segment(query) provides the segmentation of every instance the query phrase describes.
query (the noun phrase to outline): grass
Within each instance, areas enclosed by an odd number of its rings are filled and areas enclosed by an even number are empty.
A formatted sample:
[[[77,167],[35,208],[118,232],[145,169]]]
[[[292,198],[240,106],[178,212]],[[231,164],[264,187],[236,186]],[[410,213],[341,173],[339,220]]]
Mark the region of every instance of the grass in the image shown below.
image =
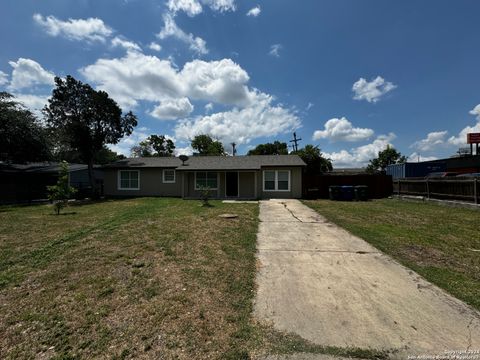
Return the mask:
[[[119,201],[111,201],[67,208],[68,215],[55,216],[50,206],[0,207],[0,358],[28,358],[41,357],[62,359],[107,357],[114,358],[239,358],[253,347],[256,335],[250,318],[254,288],[257,206],[250,204],[224,204],[212,200],[213,207],[200,207],[198,201],[144,198]],[[239,219],[222,219],[217,216],[226,212],[239,214]]]
[[[210,207],[202,207],[200,201],[162,198],[143,198],[83,204],[67,208],[64,215],[54,216],[52,206],[0,206],[0,342],[0,359],[33,358],[71,359],[76,358],[104,358],[119,359],[142,358],[183,359],[246,359],[268,353],[286,354],[298,352],[321,353],[371,359],[384,359],[387,353],[366,349],[324,347],[313,344],[295,335],[276,332],[272,327],[256,323],[252,317],[256,266],[256,235],[258,223],[258,206],[254,204],[225,204],[213,200]],[[240,216],[235,219],[218,218],[221,213],[234,213]]]
[[[475,210],[445,207],[434,204],[411,202],[387,199],[364,202],[335,202],[327,200],[304,201],[305,204],[311,207],[330,221],[348,230],[417,272],[431,282],[448,291],[453,295],[480,310],[480,212]]]

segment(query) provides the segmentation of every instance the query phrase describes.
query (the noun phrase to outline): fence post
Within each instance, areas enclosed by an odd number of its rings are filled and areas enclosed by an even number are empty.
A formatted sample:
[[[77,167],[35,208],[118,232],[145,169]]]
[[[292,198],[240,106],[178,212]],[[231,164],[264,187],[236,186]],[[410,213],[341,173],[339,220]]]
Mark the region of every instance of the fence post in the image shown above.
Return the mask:
[[[398,192],[398,196],[400,196],[401,192],[401,180],[399,179],[397,180],[398,184],[398,188],[397,190]]]
[[[477,186],[478,182],[476,178],[474,178],[474,200],[475,204],[478,204],[478,191]]]
[[[428,199],[430,199],[429,184],[429,180],[427,177],[426,182],[427,198]]]

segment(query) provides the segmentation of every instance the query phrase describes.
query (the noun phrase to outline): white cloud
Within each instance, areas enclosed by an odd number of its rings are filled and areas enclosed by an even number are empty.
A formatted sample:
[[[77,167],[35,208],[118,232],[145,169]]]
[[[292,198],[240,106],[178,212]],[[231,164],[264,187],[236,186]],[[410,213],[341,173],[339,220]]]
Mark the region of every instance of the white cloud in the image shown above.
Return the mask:
[[[63,21],[53,16],[44,17],[39,14],[34,14],[33,17],[34,21],[44,29],[49,35],[54,37],[61,36],[71,40],[99,41],[104,42],[113,32],[113,30],[104,24],[102,20],[97,18],[77,19],[68,19],[67,21]]]
[[[469,110],[469,114],[474,115],[476,115],[478,121],[480,121],[480,104],[479,104],[475,106],[475,108],[470,111]]]
[[[162,120],[174,120],[180,118],[184,118],[188,116],[192,112],[194,108],[190,102],[188,98],[180,98],[178,99],[170,99],[162,100],[159,105],[155,106],[155,108],[150,113],[152,116]]]
[[[201,4],[196,0],[169,0],[167,4],[168,9],[173,13],[175,13],[179,11],[181,11],[185,12],[188,16],[192,17],[197,15],[200,14],[203,10]]]
[[[354,93],[354,100],[365,100],[372,103],[379,101],[382,96],[396,88],[397,86],[390,82],[385,81],[382,77],[378,76],[376,78],[369,82],[365,79],[361,78],[353,84],[352,89]]]
[[[177,146],[174,151],[175,156],[184,155],[185,155],[189,156],[193,154],[193,148],[189,145],[187,146],[179,148]]]
[[[222,112],[209,115],[190,120],[181,121],[175,128],[175,134],[177,138],[186,140],[190,139],[199,134],[210,134],[219,139],[224,143],[229,143],[234,141],[238,144],[243,144],[248,143],[253,139],[266,136],[273,136],[283,133],[289,132],[297,128],[301,125],[298,117],[291,111],[280,106],[275,106],[271,104],[272,98],[264,98],[252,106],[241,109],[235,108],[230,111]]]
[[[132,41],[130,41],[118,36],[117,36],[112,39],[111,43],[113,47],[121,47],[128,51],[141,51],[141,49],[139,45]]]
[[[209,6],[212,10],[220,12],[233,11],[237,10],[236,9],[235,0],[203,0],[203,4],[204,3]]]
[[[419,162],[428,161],[437,160],[438,158],[434,156],[423,156],[419,154],[416,152],[415,152],[408,156],[407,160],[410,162]]]
[[[261,12],[261,9],[259,5],[257,5],[249,10],[246,15],[249,16],[257,17]]]
[[[7,84],[9,82],[8,75],[9,74],[7,74],[2,71],[0,71],[0,86]]]
[[[430,151],[444,144],[445,144],[448,131],[438,131],[436,132],[432,132],[428,133],[426,138],[417,141],[409,147],[414,148],[420,151]]]
[[[214,107],[213,103],[208,103],[203,107],[205,108],[205,112],[208,113],[210,113],[213,109],[213,105]]]
[[[309,102],[306,107],[305,110],[305,111],[309,111],[314,105],[313,103]]]
[[[257,91],[248,89],[247,84],[249,76],[240,66],[229,59],[208,62],[200,60],[194,60],[185,64],[182,70],[175,68],[169,60],[162,60],[157,57],[129,51],[123,58],[109,59],[100,59],[94,64],[79,70],[89,82],[98,84],[99,88],[106,91],[118,102],[124,107],[131,108],[135,106],[138,100],[153,101],[157,102],[166,99],[180,98],[187,97],[194,100],[200,100],[228,105],[247,106],[267,96]]]
[[[276,57],[280,57],[280,50],[284,47],[280,44],[272,44],[270,48],[269,55]]]
[[[8,87],[12,90],[19,90],[19,89],[31,87],[35,85],[53,85],[54,81],[54,74],[44,69],[40,64],[33,60],[24,58],[19,58],[16,62],[12,61],[8,62],[13,68],[11,77],[11,81]]]
[[[475,106],[475,108],[470,111],[469,110],[469,114],[476,116],[477,122],[474,126],[467,126],[463,129],[462,129],[458,135],[459,136],[453,136],[448,139],[448,143],[451,145],[459,146],[463,146],[467,145],[467,134],[470,133],[476,132],[480,132],[480,104],[479,104]]]
[[[193,17],[203,12],[202,2],[205,5],[210,7],[213,11],[222,12],[231,11],[235,11],[236,9],[235,1],[233,0],[173,0],[168,0],[167,7],[171,13],[175,15],[177,12],[181,11],[185,12],[188,16]]]
[[[43,118],[43,115],[41,111],[44,107],[44,106],[48,104],[48,99],[51,95],[38,95],[28,94],[14,93],[15,98],[18,102],[22,104],[27,108],[39,118]]]
[[[137,145],[142,141],[149,137],[151,133],[149,129],[145,127],[135,128],[130,136],[126,136],[120,140],[118,144],[111,144],[107,145],[111,150],[129,157],[131,153],[131,148],[136,145]]]
[[[332,160],[334,167],[338,168],[353,167],[365,167],[371,159],[376,158],[379,152],[385,150],[389,146],[393,146],[391,142],[396,138],[395,134],[391,133],[387,135],[379,135],[372,143],[354,148],[349,151],[345,150],[342,150],[338,152],[325,153],[326,157]]]
[[[313,140],[328,139],[332,141],[347,141],[352,142],[365,140],[371,137],[374,133],[373,129],[365,128],[357,128],[353,127],[352,123],[344,117],[340,118],[341,119],[335,118],[331,119],[326,122],[324,126],[325,130],[316,130],[313,135]]]
[[[173,16],[170,14],[165,14],[163,18],[164,20],[164,26],[161,30],[156,36],[162,40],[166,38],[171,37],[175,38],[183,42],[188,45],[190,49],[200,55],[203,55],[208,53],[205,40],[199,37],[195,37],[194,35],[190,33],[188,34],[178,27],[175,21]]]
[[[157,51],[157,52],[161,50],[162,48],[160,44],[153,42],[151,42],[148,47],[152,50]]]

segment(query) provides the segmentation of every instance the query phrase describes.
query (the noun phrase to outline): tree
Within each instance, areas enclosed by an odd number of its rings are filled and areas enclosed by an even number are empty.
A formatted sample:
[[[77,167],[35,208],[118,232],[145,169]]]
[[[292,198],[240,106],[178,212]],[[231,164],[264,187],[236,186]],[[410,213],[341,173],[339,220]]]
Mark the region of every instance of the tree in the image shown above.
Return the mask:
[[[313,175],[319,174],[333,170],[332,164],[330,159],[324,157],[319,147],[312,145],[306,145],[305,147],[293,153],[299,156],[307,164],[306,169],[306,174]]]
[[[6,160],[18,163],[51,160],[50,144],[47,131],[33,114],[14,99],[13,95],[6,92],[0,92],[0,160]]]
[[[202,134],[196,136],[192,139],[191,144],[192,148],[197,151],[199,155],[225,155],[225,151],[222,143],[217,140],[215,140],[209,135]]]
[[[63,144],[59,144],[54,148],[53,155],[53,160],[58,161],[66,161],[69,163],[80,163],[83,161],[80,153],[76,150],[68,147]],[[118,160],[125,159],[125,156],[117,153],[111,150],[106,146],[104,145],[102,149],[95,154],[94,159],[94,163],[102,165],[108,164]]]
[[[379,171],[384,172],[387,166],[392,164],[405,163],[407,158],[404,156],[394,148],[388,145],[386,149],[378,152],[378,157],[370,160],[368,165],[366,169],[368,173],[374,173]]]
[[[132,147],[131,151],[132,157],[153,157],[151,156],[160,157],[164,157],[173,156],[174,152],[175,146],[172,140],[167,138],[163,135],[150,135],[147,139]]]
[[[52,91],[52,96],[49,100],[49,104],[43,109],[48,125],[57,138],[71,149],[79,152],[83,161],[88,164],[89,180],[93,192],[95,188],[95,181],[93,167],[96,153],[103,149],[105,144],[116,144],[125,135],[130,135],[137,124],[137,118],[131,111],[122,116],[122,111],[115,101],[109,97],[106,92],[94,90],[90,85],[83,83],[68,75],[65,79],[55,77],[56,88]]]
[[[54,208],[57,215],[59,215],[62,208],[66,207],[68,204],[68,200],[77,190],[69,185],[69,167],[67,161],[62,161],[60,165],[59,177],[56,185],[51,186],[47,186],[48,196],[49,200],[53,202]]]
[[[248,151],[247,155],[284,155],[288,154],[288,148],[287,143],[276,141],[272,143],[261,144],[257,145],[254,149]]]

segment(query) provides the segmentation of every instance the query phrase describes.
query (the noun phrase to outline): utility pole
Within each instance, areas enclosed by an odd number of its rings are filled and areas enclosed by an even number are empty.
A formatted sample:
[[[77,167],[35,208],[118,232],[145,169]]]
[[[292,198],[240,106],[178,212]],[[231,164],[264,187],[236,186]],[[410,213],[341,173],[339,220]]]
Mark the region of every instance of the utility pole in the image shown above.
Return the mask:
[[[296,133],[295,131],[293,134],[293,139],[288,142],[292,142],[293,144],[292,146],[295,152],[299,151],[298,150],[298,142],[303,139],[299,138],[297,138]]]
[[[236,151],[237,153],[236,148],[236,143],[234,142],[231,143],[232,149],[232,155],[235,156],[236,156]]]

